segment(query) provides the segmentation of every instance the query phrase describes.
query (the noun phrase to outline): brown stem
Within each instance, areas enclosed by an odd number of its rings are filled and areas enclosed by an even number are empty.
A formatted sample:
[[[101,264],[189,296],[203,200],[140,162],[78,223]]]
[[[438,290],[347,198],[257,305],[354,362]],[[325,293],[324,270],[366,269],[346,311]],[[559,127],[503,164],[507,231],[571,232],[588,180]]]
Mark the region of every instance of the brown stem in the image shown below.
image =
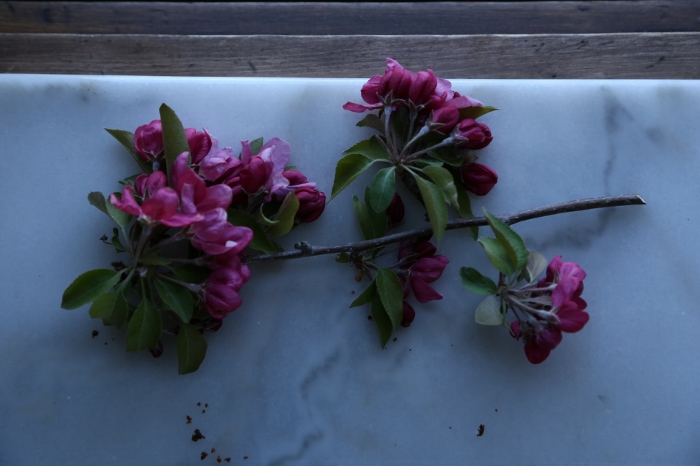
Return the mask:
[[[401,242],[408,239],[429,238],[433,234],[431,226],[384,236],[380,238],[333,246],[313,246],[305,242],[295,243],[295,251],[287,251],[279,253],[250,256],[243,261],[248,264],[258,262],[295,259],[305,257],[346,252],[359,252],[393,243]],[[571,212],[611,207],[646,204],[639,195],[624,195],[622,196],[612,196],[575,200],[552,205],[505,214],[498,216],[501,220],[510,225],[531,219]],[[488,224],[485,217],[472,217],[474,218],[450,220],[447,224],[447,230],[478,226],[484,226]]]

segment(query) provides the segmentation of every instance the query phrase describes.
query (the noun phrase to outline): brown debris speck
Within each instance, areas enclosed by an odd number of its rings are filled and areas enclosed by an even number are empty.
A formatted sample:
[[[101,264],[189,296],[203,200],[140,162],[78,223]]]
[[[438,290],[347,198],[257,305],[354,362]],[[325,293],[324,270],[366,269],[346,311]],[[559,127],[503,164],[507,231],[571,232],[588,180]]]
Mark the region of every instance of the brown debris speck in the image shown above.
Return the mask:
[[[186,416],[186,424],[191,424],[192,420],[193,419],[189,416]]]
[[[244,456],[243,459],[246,460],[248,459],[248,456]]]
[[[221,463],[222,461],[222,460],[221,456],[217,456],[217,462]]]
[[[99,331],[95,330],[93,330],[92,332],[92,336],[93,340],[95,338],[99,335]]]
[[[196,442],[198,441],[206,438],[207,437],[203,436],[199,429],[195,429],[194,433],[192,436],[192,441]]]
[[[368,315],[367,318],[369,321],[372,321],[373,319],[371,315]]]
[[[201,452],[200,459],[200,460],[204,460],[208,455],[209,454],[205,452]]]
[[[208,408],[208,404],[206,402],[204,406],[206,408]]]
[[[206,411],[207,410],[202,410],[202,413],[205,413]]]
[[[199,402],[198,401],[197,406],[201,406],[201,402]]]
[[[232,458],[228,457],[224,459],[225,462],[229,462],[230,464],[231,460],[231,459]]]
[[[215,453],[216,451],[217,450],[213,447],[212,446],[211,453]]]
[[[394,339],[393,337],[393,342],[396,342],[397,340],[396,336]]]
[[[495,412],[498,412],[498,409],[496,407]]]
[[[108,345],[108,343],[106,342],[104,342],[104,345]]]
[[[477,437],[483,436],[485,428],[486,427],[482,424],[480,424],[478,430]]]

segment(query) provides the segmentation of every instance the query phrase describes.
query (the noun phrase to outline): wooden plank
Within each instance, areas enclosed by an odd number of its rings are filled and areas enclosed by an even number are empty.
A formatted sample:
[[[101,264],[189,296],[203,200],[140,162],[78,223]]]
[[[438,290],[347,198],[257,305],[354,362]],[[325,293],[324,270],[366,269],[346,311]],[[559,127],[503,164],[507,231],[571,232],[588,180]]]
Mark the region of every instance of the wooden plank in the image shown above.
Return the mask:
[[[425,35],[507,34],[647,32],[700,32],[700,2],[692,0],[646,1],[588,1],[500,2],[346,3],[198,3],[152,2],[25,2],[10,1],[0,4],[0,33],[73,33],[197,35]]]
[[[440,75],[450,78],[660,78],[700,79],[700,33],[649,33],[645,34],[452,36],[220,36],[74,35],[46,34],[0,34],[0,72],[24,73],[211,76],[351,77],[366,77],[382,72],[385,57],[395,58],[408,68],[417,69],[431,68]]]

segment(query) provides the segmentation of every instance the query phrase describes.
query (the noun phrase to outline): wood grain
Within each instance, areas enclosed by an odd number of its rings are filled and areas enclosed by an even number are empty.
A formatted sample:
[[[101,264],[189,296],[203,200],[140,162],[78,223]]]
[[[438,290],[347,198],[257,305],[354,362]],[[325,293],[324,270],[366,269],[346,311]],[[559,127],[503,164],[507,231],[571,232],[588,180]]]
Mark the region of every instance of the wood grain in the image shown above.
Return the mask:
[[[408,68],[417,69],[431,68],[440,75],[449,78],[498,78],[511,79],[534,78],[615,78],[700,79],[700,33],[648,33],[644,34],[571,34],[446,36],[194,36],[40,34],[0,34],[0,73],[27,73],[208,76],[366,77],[382,72],[385,57],[395,58]]]
[[[23,2],[11,1],[0,4],[0,32],[14,33],[150,34],[187,35],[436,35],[499,34],[557,34],[635,32],[700,32],[700,2],[691,0],[641,1],[458,2],[385,3],[199,3],[149,2]]]

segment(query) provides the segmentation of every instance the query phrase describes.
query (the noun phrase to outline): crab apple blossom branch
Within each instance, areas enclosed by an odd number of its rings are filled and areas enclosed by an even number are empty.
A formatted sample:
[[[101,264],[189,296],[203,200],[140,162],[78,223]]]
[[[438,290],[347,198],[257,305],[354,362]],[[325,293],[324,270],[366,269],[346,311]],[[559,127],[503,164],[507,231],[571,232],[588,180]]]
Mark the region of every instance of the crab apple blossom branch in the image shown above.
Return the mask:
[[[346,252],[360,252],[374,248],[411,239],[418,239],[431,236],[433,232],[431,227],[425,227],[385,236],[381,238],[332,246],[313,246],[305,242],[301,242],[294,244],[297,250],[271,254],[262,254],[245,258],[243,262],[249,264],[257,262],[266,262],[280,260],[287,260],[313,256]],[[516,212],[497,216],[504,222],[509,225],[532,219],[565,213],[603,208],[646,204],[640,195],[633,195],[610,196],[575,200]],[[447,224],[446,230],[488,225],[486,217],[472,217],[474,218],[450,220]]]

